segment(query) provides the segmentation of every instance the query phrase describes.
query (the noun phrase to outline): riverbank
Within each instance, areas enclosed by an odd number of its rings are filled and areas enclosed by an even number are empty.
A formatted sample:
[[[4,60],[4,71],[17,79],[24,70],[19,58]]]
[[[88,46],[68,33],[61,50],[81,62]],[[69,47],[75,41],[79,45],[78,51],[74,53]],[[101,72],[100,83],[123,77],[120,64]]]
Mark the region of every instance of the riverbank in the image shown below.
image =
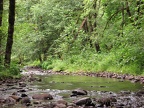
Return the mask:
[[[133,83],[139,83],[144,84],[144,76],[140,76],[140,75],[137,76],[129,74],[123,74],[111,72],[70,72],[58,71],[48,70],[44,70],[40,68],[36,67],[25,67],[23,72],[21,73],[24,75],[41,75],[54,74],[69,75],[76,75],[85,76],[98,77],[113,78],[119,79],[121,81],[128,80]]]

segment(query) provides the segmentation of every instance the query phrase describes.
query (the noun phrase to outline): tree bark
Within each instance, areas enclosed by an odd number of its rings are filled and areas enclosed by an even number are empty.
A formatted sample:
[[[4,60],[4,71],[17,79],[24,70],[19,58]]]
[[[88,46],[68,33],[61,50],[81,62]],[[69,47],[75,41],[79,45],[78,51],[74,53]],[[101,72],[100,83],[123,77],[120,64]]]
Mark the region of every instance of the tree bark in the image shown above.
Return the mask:
[[[2,20],[3,8],[3,0],[0,0],[0,28],[2,25]]]
[[[4,65],[8,67],[10,67],[11,60],[11,56],[13,41],[13,37],[14,29],[15,15],[15,0],[9,0],[9,18],[8,22],[9,20],[8,34],[6,46],[5,57]]]
[[[99,42],[96,41],[94,44],[96,51],[99,52],[101,51],[100,47]],[[94,28],[98,27],[97,26],[97,20],[96,22],[97,16],[98,16],[96,12],[94,14],[95,23],[94,21]],[[95,0],[94,3],[93,7],[96,11],[97,5],[97,0]]]
[[[1,52],[2,44],[2,30],[1,29],[2,25],[2,21],[3,9],[3,0],[0,0],[0,55],[1,53],[2,51]],[[1,54],[0,56],[0,65],[2,62],[2,56]]]

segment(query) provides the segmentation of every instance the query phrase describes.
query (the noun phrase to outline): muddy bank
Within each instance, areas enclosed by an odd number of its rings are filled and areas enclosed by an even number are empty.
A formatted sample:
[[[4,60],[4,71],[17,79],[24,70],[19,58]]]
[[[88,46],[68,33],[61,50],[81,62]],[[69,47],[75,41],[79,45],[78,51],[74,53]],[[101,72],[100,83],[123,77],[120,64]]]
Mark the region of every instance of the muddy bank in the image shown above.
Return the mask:
[[[118,93],[113,92],[109,91],[89,91],[78,88],[79,89],[69,90],[53,90],[47,89],[45,90],[41,89],[37,89],[37,87],[33,85],[34,80],[35,81],[40,82],[44,79],[40,79],[40,78],[35,76],[35,74],[39,75],[43,75],[50,74],[48,75],[57,74],[68,75],[71,73],[61,72],[54,72],[50,70],[46,71],[42,70],[38,68],[28,68],[24,70],[27,72],[23,72],[21,73],[25,75],[20,79],[9,79],[1,81],[0,82],[0,108],[143,108],[144,106],[144,89],[135,92],[127,91],[122,91]],[[109,77],[113,78],[115,77],[113,76],[118,76],[114,78],[120,78],[122,80],[129,80],[133,83],[137,81],[135,81],[132,81],[138,79],[134,76],[128,75],[124,77],[123,76],[125,75],[121,75],[109,73],[104,72],[106,73],[75,73],[72,75],[84,75],[94,77]],[[140,80],[138,80],[139,82],[141,79],[143,77],[138,77]]]

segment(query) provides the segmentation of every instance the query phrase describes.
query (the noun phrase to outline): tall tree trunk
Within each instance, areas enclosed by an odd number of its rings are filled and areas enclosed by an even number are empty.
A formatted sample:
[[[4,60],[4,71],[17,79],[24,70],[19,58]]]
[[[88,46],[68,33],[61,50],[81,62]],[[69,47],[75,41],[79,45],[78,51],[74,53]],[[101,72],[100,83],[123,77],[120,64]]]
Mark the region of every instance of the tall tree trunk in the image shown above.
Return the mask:
[[[2,20],[3,8],[3,0],[0,0],[0,28],[2,25]]]
[[[8,34],[6,47],[5,56],[5,61],[4,62],[5,66],[9,66],[8,67],[10,66],[11,58],[11,54],[13,42],[13,37],[14,29],[15,15],[15,0],[9,0],[9,21]]]
[[[2,27],[2,21],[3,9],[3,0],[0,0],[0,28]],[[2,57],[1,53],[2,43],[2,30],[0,29],[0,65],[2,62]]]
[[[101,51],[100,46],[98,41],[95,41],[94,45],[97,52],[100,52]],[[93,26],[94,26],[95,29],[97,26],[97,20],[96,22],[97,16],[98,16],[96,12],[95,11],[94,16],[95,21]],[[94,9],[97,10],[97,0],[95,0],[93,6]]]

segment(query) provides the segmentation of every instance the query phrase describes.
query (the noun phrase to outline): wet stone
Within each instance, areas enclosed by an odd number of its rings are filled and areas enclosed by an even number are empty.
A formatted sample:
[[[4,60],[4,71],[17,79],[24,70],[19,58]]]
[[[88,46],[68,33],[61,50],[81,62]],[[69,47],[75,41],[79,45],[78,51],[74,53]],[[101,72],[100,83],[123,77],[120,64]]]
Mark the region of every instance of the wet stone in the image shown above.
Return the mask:
[[[81,105],[79,106],[84,105],[90,105],[92,102],[91,98],[87,97],[83,97],[85,98],[82,98],[78,100],[75,101],[76,106],[77,105]]]
[[[19,87],[26,87],[27,84],[23,82],[19,82]]]
[[[64,100],[59,100],[58,99],[57,104],[62,104],[67,105],[68,103]]]
[[[34,99],[43,100],[49,100],[53,99],[52,95],[50,94],[44,93],[42,94],[35,94],[31,97]]]
[[[87,91],[85,90],[80,89],[76,89],[72,91],[72,95],[71,96],[83,95],[87,95]]]
[[[5,99],[4,98],[0,96],[0,104],[4,103],[5,101]]]
[[[41,104],[41,102],[39,101],[33,101],[33,104]]]
[[[144,96],[144,90],[138,90],[140,91],[136,92],[136,96]]]
[[[68,107],[64,104],[60,103],[59,104],[55,104],[57,105],[53,108],[66,108]]]
[[[23,97],[21,100],[21,104],[26,104],[31,103],[30,98],[28,97]]]
[[[21,97],[14,95],[10,95],[12,96],[8,96],[14,99],[15,100],[17,101],[15,102],[19,102],[21,99]]]
[[[18,90],[17,92],[26,92],[26,90],[24,89],[20,89],[22,90]]]
[[[14,84],[6,84],[6,86],[14,86]]]
[[[11,97],[9,97],[5,99],[5,104],[9,105],[13,105],[16,104],[16,100]]]

